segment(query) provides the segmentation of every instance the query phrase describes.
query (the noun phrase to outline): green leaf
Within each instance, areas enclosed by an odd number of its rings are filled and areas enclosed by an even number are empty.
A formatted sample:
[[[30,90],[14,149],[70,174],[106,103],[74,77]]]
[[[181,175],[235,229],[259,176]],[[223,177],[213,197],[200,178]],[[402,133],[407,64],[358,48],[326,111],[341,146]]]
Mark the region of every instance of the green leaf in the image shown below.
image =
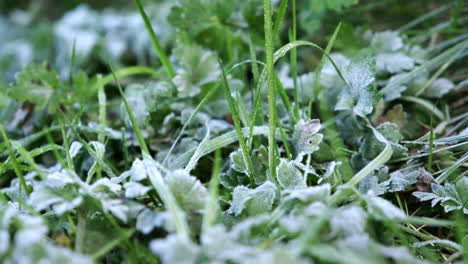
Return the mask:
[[[444,185],[432,184],[432,192],[415,192],[412,194],[422,201],[427,201],[432,200],[431,204],[433,208],[439,201],[444,208],[447,213],[454,210],[462,210],[464,214],[468,214],[468,177],[465,176],[458,181],[455,185],[453,184],[447,183]]]
[[[125,91],[125,95],[132,110],[137,120],[140,125],[146,124],[149,119],[151,113],[155,111],[157,107],[162,105],[165,99],[172,97],[174,89],[172,84],[167,81],[160,81],[156,82],[154,81],[141,84],[132,84],[126,87]],[[128,123],[130,123],[129,118],[124,106],[122,105],[121,109]]]
[[[230,154],[229,156],[231,163],[231,167],[236,171],[241,173],[246,174],[248,173],[247,166],[243,157],[242,152],[238,149]]]
[[[227,212],[236,216],[241,214],[245,210],[254,215],[260,214],[269,211],[272,207],[276,197],[277,188],[272,182],[268,181],[254,189],[250,189],[244,186],[239,186],[235,188],[232,195],[233,197],[230,207]]]
[[[373,58],[368,50],[363,50],[358,55],[353,58],[351,62],[346,68],[343,73],[343,77],[345,78],[349,85],[346,86],[339,95],[335,110],[352,110],[357,115],[364,117],[372,112],[374,104],[376,103],[377,95],[374,89],[370,85],[374,82],[375,64],[375,59]]]
[[[316,119],[306,121],[304,120],[299,120],[297,124],[295,125],[293,134],[292,139],[296,155],[296,158],[300,158],[307,154],[311,154],[319,149],[319,144],[321,143],[323,136],[322,134],[318,133],[321,127],[320,120]]]
[[[200,181],[183,170],[176,170],[166,175],[165,180],[170,190],[178,203],[182,209],[187,210],[199,210],[203,209],[208,198],[208,193],[205,187],[201,183]]]
[[[179,61],[181,65],[172,81],[176,86],[178,91],[178,95],[184,97],[193,97],[199,94],[203,85],[217,81],[221,74],[215,53],[209,50],[204,49],[198,45],[185,43],[186,44],[180,44],[174,51],[174,55]]]
[[[288,190],[303,189],[307,187],[302,174],[295,166],[293,161],[289,161],[286,159],[281,159],[279,164],[276,169],[278,183],[285,189]]]
[[[30,64],[21,72],[17,74],[15,84],[8,89],[8,95],[12,98],[22,102],[27,101],[36,104],[38,108],[44,108],[48,103],[50,112],[55,112],[55,111],[59,105],[60,100],[63,100],[64,91],[57,72],[48,69],[47,63],[41,64]]]
[[[403,139],[403,137],[400,133],[396,124],[388,122],[385,122],[378,126],[377,129],[388,141],[392,147],[393,153],[394,158],[402,157],[406,155],[408,150],[403,146],[397,143]],[[360,152],[366,160],[370,160],[376,157],[384,148],[385,144],[377,139],[372,133],[368,133],[364,139],[360,148]]]

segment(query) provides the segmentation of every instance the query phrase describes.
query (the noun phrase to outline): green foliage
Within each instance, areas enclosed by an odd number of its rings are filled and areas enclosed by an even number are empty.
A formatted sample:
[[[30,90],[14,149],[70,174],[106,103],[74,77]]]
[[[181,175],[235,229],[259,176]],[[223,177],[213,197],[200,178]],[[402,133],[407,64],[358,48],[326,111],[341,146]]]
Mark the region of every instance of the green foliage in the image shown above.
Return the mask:
[[[439,203],[444,207],[446,213],[455,210],[462,210],[466,214],[468,214],[468,208],[466,207],[468,200],[468,177],[464,177],[454,184],[447,183],[443,185],[435,184],[431,184],[432,192],[415,192],[412,194],[422,201],[431,201],[432,208]]]
[[[432,3],[423,7],[401,1],[368,3],[351,0],[251,0],[239,1],[211,0],[138,1],[131,11],[126,4],[94,9],[82,4],[59,18],[55,5],[45,12],[52,16],[44,22],[42,6],[0,16],[0,106],[0,263],[370,263],[459,263],[466,243],[464,221],[468,212],[467,141],[464,69],[466,65],[467,41],[461,26],[464,21],[461,4]],[[422,15],[406,25],[400,25],[416,15]]]
[[[66,95],[65,87],[62,84],[59,78],[58,73],[53,70],[49,70],[47,62],[42,64],[29,64],[22,72],[17,75],[15,84],[8,89],[8,96],[21,102],[28,101],[32,103],[37,104],[38,108],[43,108],[48,105],[50,111],[55,112],[60,102],[61,98]]]

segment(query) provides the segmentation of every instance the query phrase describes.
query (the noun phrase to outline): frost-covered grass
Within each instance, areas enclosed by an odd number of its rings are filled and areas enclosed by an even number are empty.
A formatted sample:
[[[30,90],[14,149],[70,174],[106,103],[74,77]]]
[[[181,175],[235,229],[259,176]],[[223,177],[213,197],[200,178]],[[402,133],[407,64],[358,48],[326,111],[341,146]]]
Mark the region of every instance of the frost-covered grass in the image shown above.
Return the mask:
[[[389,0],[371,3],[348,0],[333,1],[261,0],[232,1],[218,0],[136,1],[132,8],[96,10],[82,4],[54,22],[41,22],[41,7],[33,12],[15,11],[0,18],[0,78],[0,263],[465,263],[468,259],[468,146],[467,67],[468,42],[465,28],[466,8],[461,1],[450,2],[436,1],[430,7],[398,6]],[[397,23],[393,17],[408,18]]]

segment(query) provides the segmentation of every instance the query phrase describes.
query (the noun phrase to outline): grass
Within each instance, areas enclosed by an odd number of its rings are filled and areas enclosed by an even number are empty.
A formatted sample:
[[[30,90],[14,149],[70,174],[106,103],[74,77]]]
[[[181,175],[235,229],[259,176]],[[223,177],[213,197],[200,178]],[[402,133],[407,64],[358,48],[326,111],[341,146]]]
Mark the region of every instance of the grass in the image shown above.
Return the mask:
[[[11,58],[0,53],[0,230],[0,262],[18,263],[22,261],[52,263],[117,263],[234,263],[283,261],[297,263],[465,263],[468,257],[467,196],[468,137],[466,131],[468,107],[460,102],[466,94],[466,57],[468,45],[463,27],[465,9],[461,1],[430,1],[426,8],[397,0],[353,4],[349,1],[198,1],[161,1],[153,3],[135,0],[135,7],[110,10],[79,9],[67,17],[84,16],[87,20],[73,22],[93,40],[89,54],[82,46],[86,38],[73,36],[73,50],[60,51],[73,28],[64,19],[36,26],[43,18],[32,11],[33,22],[22,25],[0,14],[0,29],[6,24],[13,34],[6,32],[0,50],[11,51]],[[22,72],[14,44],[6,48],[5,43],[23,43],[30,45],[32,55],[37,63],[47,57],[51,60]],[[361,60],[354,55],[369,51],[373,59]],[[446,89],[439,97],[436,89]]]

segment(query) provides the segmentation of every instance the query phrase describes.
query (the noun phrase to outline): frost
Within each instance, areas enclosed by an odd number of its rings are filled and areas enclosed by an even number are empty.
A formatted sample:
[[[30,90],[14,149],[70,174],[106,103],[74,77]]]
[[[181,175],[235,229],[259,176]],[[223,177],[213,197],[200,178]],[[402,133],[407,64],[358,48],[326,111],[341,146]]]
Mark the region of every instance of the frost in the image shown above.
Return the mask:
[[[125,194],[126,197],[129,198],[134,198],[144,196],[148,191],[152,189],[151,187],[145,186],[137,182],[128,182],[124,184]]]
[[[208,197],[208,193],[206,189],[197,178],[188,174],[188,173],[183,170],[177,170],[165,176],[165,181],[173,194],[178,203],[183,209],[188,210],[200,210],[204,208],[206,201]]]
[[[176,86],[178,91],[178,95],[182,97],[193,97],[199,94],[203,85],[216,81],[219,77],[221,72],[220,71],[216,56],[213,51],[206,50],[201,47],[194,44],[181,44],[175,49],[174,53],[180,62],[182,67],[177,70],[177,74],[172,81]]]
[[[234,240],[222,225],[218,225],[211,228],[203,235],[202,240],[203,250],[209,259],[215,263],[225,263],[230,261],[234,261],[238,263],[251,259],[255,256],[259,254],[260,250],[259,250],[254,247],[250,247],[242,244]]]
[[[322,181],[327,179],[341,166],[342,162],[340,161],[331,161],[326,168],[326,170],[324,174],[322,176],[318,181],[317,183],[320,184]]]
[[[151,113],[155,111],[157,107],[163,104],[164,99],[171,97],[175,89],[171,83],[167,81],[150,81],[152,82],[140,83],[135,83],[130,85],[126,87],[125,91],[125,95],[128,102],[139,124],[145,124],[149,121]],[[125,117],[128,124],[130,124],[130,120],[123,104],[122,103],[121,111]]]
[[[238,215],[242,213],[246,209],[250,212],[254,214],[259,214],[271,210],[273,204],[275,200],[276,194],[276,186],[272,182],[268,181],[254,189],[250,189],[244,186],[239,186],[235,188],[232,195],[233,197],[230,207],[227,212],[231,214]]]
[[[286,159],[281,159],[281,160],[276,170],[277,179],[279,183],[284,189],[288,190],[303,189],[307,187],[301,172],[294,166],[294,162]]]
[[[378,219],[391,219],[389,220],[398,219],[402,219],[406,217],[406,215],[401,209],[397,207],[387,200],[384,199],[379,197],[373,196],[368,196],[366,200],[368,205],[369,214]]]
[[[319,144],[321,143],[323,136],[322,134],[318,133],[321,127],[319,119],[315,119],[307,121],[301,119],[297,123],[294,128],[294,130],[292,139],[294,147],[296,154],[296,159],[301,159],[304,155],[311,154],[319,149]]]
[[[122,187],[121,185],[114,183],[108,178],[101,178],[95,182],[90,186],[90,190],[97,193],[98,192],[107,192],[109,191],[115,194],[117,194],[121,191]]]
[[[136,217],[139,212],[143,209],[143,206],[134,202],[130,201],[126,201],[118,199],[114,199],[112,200],[102,200],[101,203],[105,211],[109,211],[110,212],[119,219],[125,223],[127,223],[129,219],[132,219]]]
[[[74,186],[70,185],[65,186],[61,187],[52,187],[42,183],[40,185],[36,186],[34,190],[31,194],[28,203],[32,205],[35,210],[41,211],[51,206],[54,211],[59,215],[60,215],[77,207],[82,203],[84,197],[78,196],[77,192]]]
[[[168,264],[172,263],[189,264],[195,263],[198,257],[200,252],[200,248],[195,244],[187,239],[182,238],[175,235],[170,235],[163,239],[153,240],[150,245],[150,247],[153,252],[161,257],[162,263],[166,263]]]
[[[447,213],[454,210],[462,210],[464,214],[468,214],[468,177],[465,176],[461,179],[455,184],[446,183],[444,186],[437,184],[432,184],[432,192],[415,192],[412,194],[422,201],[427,201],[432,200],[431,204],[433,208],[439,201],[444,208]]]
[[[341,234],[345,236],[349,236],[356,235],[364,233],[367,215],[360,207],[352,206],[342,208],[338,209],[330,219],[330,225],[333,234],[337,235]]]
[[[76,157],[79,152],[80,151],[82,147],[82,143],[78,142],[79,141],[75,141],[70,145],[70,149],[69,150],[71,158],[72,158]]]
[[[378,73],[389,73],[393,74],[408,70],[414,68],[415,64],[414,60],[410,57],[403,53],[399,52],[398,53],[384,54],[378,54],[376,57],[376,69]]]
[[[235,151],[231,153],[229,157],[232,165],[232,168],[238,172],[242,173],[247,174],[247,166],[243,157],[242,153],[239,148],[238,150]]]
[[[304,189],[295,190],[291,191],[286,191],[282,194],[285,194],[285,199],[288,200],[297,199],[303,202],[307,202],[322,201],[326,202],[329,198],[331,193],[331,185],[327,183],[317,186],[308,187]]]
[[[339,95],[335,110],[353,110],[355,114],[364,117],[372,112],[376,96],[375,92],[369,87],[375,79],[374,77],[375,67],[375,59],[371,56],[369,51],[365,50],[359,53],[344,70],[343,75],[347,82],[346,86]]]
[[[136,229],[140,231],[144,234],[148,234],[156,227],[162,227],[164,223],[164,218],[162,215],[148,209],[144,209],[144,210],[140,212],[137,218],[136,227]]]
[[[371,41],[371,45],[373,49],[379,52],[393,52],[398,50],[402,48],[403,46],[403,41],[399,35],[397,31],[385,31],[381,32],[375,33]]]
[[[10,236],[8,232],[9,231],[4,230],[0,230],[0,256],[2,255],[9,249],[10,245]]]
[[[330,88],[334,86],[339,84],[343,84],[343,82],[340,78],[338,74],[338,73],[333,65],[330,61],[331,60],[326,60],[326,61],[323,66],[320,77],[320,83],[324,86],[328,88]],[[337,53],[332,53],[330,56],[332,60],[333,60],[340,70],[341,72],[349,65],[351,61],[348,58],[341,54]]]
[[[383,186],[387,187],[387,191],[390,192],[396,192],[405,190],[409,188],[409,187],[417,182],[419,176],[419,172],[414,170],[415,171],[406,172],[406,173],[399,171],[394,172],[390,175],[390,179],[382,183],[382,187]]]
[[[439,78],[434,81],[431,84],[424,92],[424,95],[431,98],[440,98],[447,94],[455,88],[455,87],[454,83],[450,80],[445,78]]]
[[[131,179],[133,181],[139,181],[143,180],[147,178],[147,174],[143,161],[139,159],[135,159],[132,164],[131,171],[130,169]]]

